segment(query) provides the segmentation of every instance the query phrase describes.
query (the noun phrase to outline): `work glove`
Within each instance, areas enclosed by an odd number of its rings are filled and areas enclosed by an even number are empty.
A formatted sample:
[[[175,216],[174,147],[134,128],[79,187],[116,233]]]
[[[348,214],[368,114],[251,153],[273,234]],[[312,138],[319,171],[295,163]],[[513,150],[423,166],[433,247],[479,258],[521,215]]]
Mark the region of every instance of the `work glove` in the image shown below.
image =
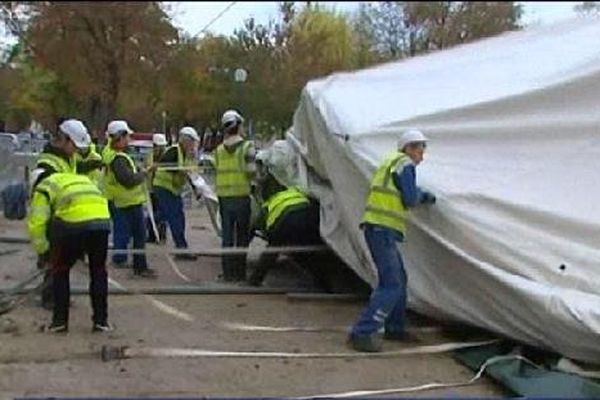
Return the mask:
[[[430,192],[426,191],[423,191],[421,197],[421,204],[435,204],[436,202],[436,196]]]

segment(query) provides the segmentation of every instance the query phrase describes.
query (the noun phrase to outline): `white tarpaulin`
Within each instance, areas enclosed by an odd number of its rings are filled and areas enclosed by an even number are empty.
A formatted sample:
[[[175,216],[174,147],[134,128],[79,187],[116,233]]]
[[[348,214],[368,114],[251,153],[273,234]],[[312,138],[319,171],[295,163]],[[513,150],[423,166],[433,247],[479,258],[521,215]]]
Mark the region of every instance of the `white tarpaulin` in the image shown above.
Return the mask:
[[[423,162],[418,168],[418,183],[438,196],[437,204],[412,211],[406,242],[401,248],[409,277],[409,303],[412,308],[434,316],[459,320],[579,359],[600,363],[600,20],[575,19],[560,24],[511,33],[448,50],[351,73],[341,73],[306,84],[288,140],[303,154],[300,166],[309,189],[320,197],[322,204],[322,233],[327,242],[362,277],[373,285],[377,280],[359,225],[371,175],[386,153],[394,149],[400,133],[408,127],[418,127],[431,139]]]

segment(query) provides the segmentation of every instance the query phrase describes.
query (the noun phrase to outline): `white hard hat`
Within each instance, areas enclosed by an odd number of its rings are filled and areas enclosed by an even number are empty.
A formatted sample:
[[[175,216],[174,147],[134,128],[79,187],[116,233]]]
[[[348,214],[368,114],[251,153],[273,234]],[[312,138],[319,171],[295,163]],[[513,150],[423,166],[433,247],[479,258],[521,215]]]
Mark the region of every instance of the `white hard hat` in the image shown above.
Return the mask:
[[[221,120],[221,123],[223,127],[227,128],[235,124],[241,123],[245,122],[243,118],[237,111],[233,110],[228,110],[224,112],[224,113]]]
[[[107,129],[107,134],[110,136],[114,136],[133,133],[133,131],[128,125],[126,121],[122,120],[113,120],[108,124]]]
[[[166,136],[163,134],[155,133],[157,134],[153,134],[152,140],[154,145],[159,146],[166,146],[167,144]]]
[[[425,136],[420,130],[416,129],[407,129],[401,136],[398,142],[398,149],[401,150],[409,143],[425,142],[428,140]]]
[[[199,141],[200,139],[198,134],[196,130],[192,127],[187,126],[182,128],[179,132],[179,136],[185,136],[190,138],[194,140],[195,141]]]
[[[81,149],[89,147],[91,142],[91,138],[85,126],[81,121],[74,119],[69,119],[62,122],[59,126],[59,130],[72,140],[76,147]]]

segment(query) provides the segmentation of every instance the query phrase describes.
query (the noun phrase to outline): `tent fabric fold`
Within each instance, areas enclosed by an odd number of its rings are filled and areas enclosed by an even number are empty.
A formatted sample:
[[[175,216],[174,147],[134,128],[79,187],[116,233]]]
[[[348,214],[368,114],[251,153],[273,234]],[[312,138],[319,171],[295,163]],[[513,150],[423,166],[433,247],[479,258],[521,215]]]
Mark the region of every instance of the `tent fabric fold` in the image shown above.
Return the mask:
[[[361,278],[374,286],[377,277],[359,226],[371,176],[382,158],[395,147],[400,133],[408,127],[419,127],[430,139],[424,162],[418,167],[418,184],[436,194],[438,203],[411,211],[407,239],[401,246],[409,278],[409,306],[438,318],[462,321],[581,360],[600,362],[600,188],[600,40],[600,20],[576,18],[559,24],[509,33],[451,49],[352,73],[340,73],[306,84],[287,140],[297,149],[302,146],[306,153],[296,153],[303,185],[321,199],[321,233],[327,242]]]

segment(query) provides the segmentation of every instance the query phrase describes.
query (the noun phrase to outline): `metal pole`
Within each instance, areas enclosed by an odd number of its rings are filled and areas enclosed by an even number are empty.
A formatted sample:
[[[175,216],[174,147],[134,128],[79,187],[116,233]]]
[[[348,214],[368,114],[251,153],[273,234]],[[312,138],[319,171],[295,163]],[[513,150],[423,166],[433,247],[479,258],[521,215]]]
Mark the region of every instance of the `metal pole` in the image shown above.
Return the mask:
[[[111,249],[107,250],[111,254],[151,254],[155,255],[178,254],[190,254],[209,257],[219,257],[225,255],[244,255],[252,251],[250,248],[233,247],[227,248],[211,248],[167,249],[127,249],[123,250]],[[258,251],[263,254],[280,254],[303,253],[311,253],[316,252],[331,251],[329,247],[323,245],[321,246],[293,246],[271,247],[267,247]]]

